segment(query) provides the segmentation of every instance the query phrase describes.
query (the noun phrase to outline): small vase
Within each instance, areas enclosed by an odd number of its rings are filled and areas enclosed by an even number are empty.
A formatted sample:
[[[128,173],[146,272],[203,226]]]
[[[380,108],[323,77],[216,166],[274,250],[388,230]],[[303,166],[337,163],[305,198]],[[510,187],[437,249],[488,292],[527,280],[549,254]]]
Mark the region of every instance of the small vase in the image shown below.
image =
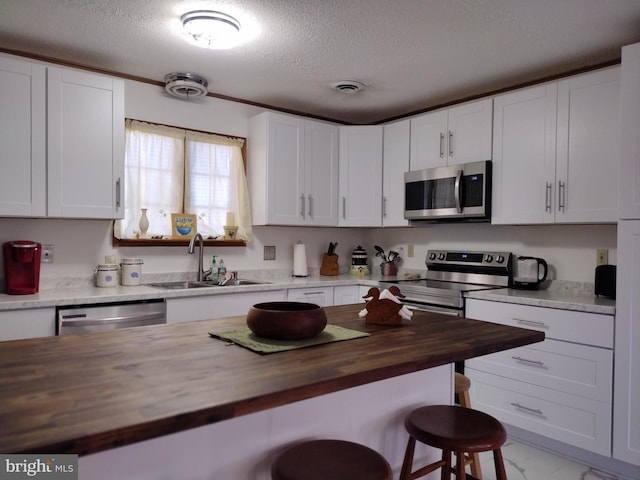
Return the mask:
[[[141,208],[141,212],[140,217],[138,224],[141,237],[145,237],[147,231],[149,227],[149,221],[147,217],[147,208]]]

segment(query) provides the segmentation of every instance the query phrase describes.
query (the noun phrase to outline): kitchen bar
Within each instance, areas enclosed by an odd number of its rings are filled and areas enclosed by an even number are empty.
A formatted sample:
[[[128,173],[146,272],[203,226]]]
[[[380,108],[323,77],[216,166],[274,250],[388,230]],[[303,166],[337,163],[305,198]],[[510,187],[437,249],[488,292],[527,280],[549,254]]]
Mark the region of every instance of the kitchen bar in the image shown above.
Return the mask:
[[[364,385],[414,373],[462,360],[543,340],[544,333],[462,318],[417,311],[412,321],[397,327],[367,325],[358,315],[361,304],[326,308],[329,323],[369,333],[369,337],[267,355],[259,355],[241,347],[210,338],[208,332],[222,332],[246,326],[245,317],[152,326],[106,332],[4,342],[0,344],[0,453],[77,453],[84,456],[270,409]],[[429,385],[431,389],[448,388],[444,385]],[[388,391],[389,397],[401,395],[396,391]]]

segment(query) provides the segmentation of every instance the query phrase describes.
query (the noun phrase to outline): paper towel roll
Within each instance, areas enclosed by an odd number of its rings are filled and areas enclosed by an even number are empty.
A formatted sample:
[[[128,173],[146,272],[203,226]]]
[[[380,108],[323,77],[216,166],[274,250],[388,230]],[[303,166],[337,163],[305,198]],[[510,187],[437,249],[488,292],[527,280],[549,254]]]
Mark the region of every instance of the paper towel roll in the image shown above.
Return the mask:
[[[306,249],[304,244],[299,241],[294,247],[293,270],[293,276],[300,277],[304,277],[308,276],[307,262],[306,257]]]

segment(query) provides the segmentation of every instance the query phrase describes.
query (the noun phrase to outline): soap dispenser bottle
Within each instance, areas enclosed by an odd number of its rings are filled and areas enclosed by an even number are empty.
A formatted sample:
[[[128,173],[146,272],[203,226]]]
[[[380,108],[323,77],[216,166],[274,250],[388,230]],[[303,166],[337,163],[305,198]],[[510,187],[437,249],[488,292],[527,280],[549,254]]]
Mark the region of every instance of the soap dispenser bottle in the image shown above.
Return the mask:
[[[226,267],[224,263],[224,260],[221,258],[219,263],[217,273],[218,271],[218,281],[219,283],[223,283],[226,279]]]
[[[212,256],[211,269],[211,277],[213,282],[217,282],[218,280],[218,266],[216,262],[216,256]]]

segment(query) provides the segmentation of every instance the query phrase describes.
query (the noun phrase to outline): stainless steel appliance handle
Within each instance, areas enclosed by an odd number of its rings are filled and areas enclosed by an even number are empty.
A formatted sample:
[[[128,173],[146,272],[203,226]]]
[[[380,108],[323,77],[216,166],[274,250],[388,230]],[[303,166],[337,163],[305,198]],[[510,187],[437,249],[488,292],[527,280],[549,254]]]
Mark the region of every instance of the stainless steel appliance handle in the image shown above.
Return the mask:
[[[60,325],[87,326],[124,323],[135,321],[141,321],[157,319],[164,319],[164,313],[154,312],[153,313],[129,315],[130,316],[119,316],[100,318],[99,319],[93,318],[87,318],[87,314],[73,314],[68,316],[60,315]]]
[[[552,187],[552,185],[550,182],[546,182],[545,201],[545,211],[547,212],[551,212]]]
[[[525,411],[533,413],[540,415],[543,415],[543,412],[539,409],[535,409],[528,407],[524,406],[517,402],[510,402],[511,405],[519,409],[525,410]]]
[[[456,209],[458,213],[462,213],[463,209],[461,203],[461,187],[462,183],[461,181],[463,173],[463,170],[458,170],[455,181],[454,187],[455,195],[455,199]]]
[[[305,199],[304,194],[301,194],[300,197],[300,215],[304,220],[305,216]]]
[[[444,139],[445,137],[443,132],[441,132],[440,135],[440,157],[443,158],[444,156]]]
[[[564,213],[565,211],[565,186],[566,186],[565,182],[561,181],[558,181],[558,209],[559,211]]]
[[[451,131],[449,131],[449,143],[448,141],[449,147],[449,156],[453,157],[453,132]]]
[[[311,219],[312,216],[312,196],[310,195],[308,195],[308,201],[309,205],[308,214]]]

